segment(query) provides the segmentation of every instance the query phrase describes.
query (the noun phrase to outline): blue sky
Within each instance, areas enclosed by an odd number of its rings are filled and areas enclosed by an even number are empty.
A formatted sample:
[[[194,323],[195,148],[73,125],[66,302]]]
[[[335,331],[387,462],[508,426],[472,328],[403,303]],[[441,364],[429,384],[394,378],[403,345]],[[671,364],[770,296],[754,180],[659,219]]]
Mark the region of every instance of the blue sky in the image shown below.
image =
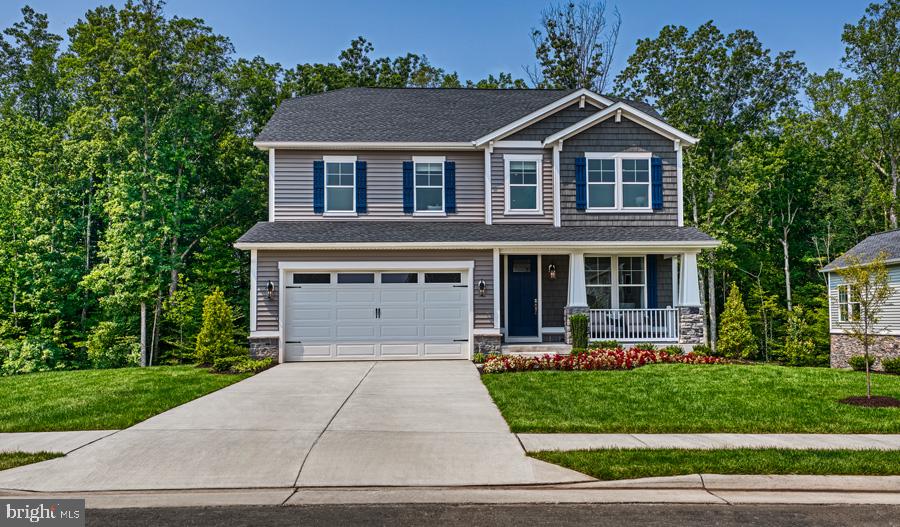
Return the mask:
[[[330,62],[359,34],[375,44],[375,54],[392,56],[409,51],[426,54],[434,65],[459,72],[463,79],[478,79],[501,70],[524,77],[522,66],[534,62],[529,29],[539,23],[541,10],[549,3],[545,0],[444,0],[359,0],[301,1],[279,0],[228,1],[218,0],[169,0],[167,7],[168,14],[203,18],[214,30],[231,38],[239,56],[261,56],[289,67],[301,62]],[[844,23],[857,21],[863,14],[868,0],[817,1],[813,0],[758,0],[738,3],[726,0],[626,0],[609,1],[610,6],[617,5],[624,19],[613,69],[618,72],[634,48],[636,39],[655,36],[664,24],[678,24],[693,28],[711,18],[725,32],[740,28],[755,30],[764,45],[773,50],[794,49],[811,71],[819,72],[838,66],[843,50],[839,37]],[[99,0],[32,0],[28,3],[38,11],[49,13],[52,30],[61,33],[88,9],[100,4]],[[0,26],[7,27],[19,19],[22,2],[5,0],[0,7]]]

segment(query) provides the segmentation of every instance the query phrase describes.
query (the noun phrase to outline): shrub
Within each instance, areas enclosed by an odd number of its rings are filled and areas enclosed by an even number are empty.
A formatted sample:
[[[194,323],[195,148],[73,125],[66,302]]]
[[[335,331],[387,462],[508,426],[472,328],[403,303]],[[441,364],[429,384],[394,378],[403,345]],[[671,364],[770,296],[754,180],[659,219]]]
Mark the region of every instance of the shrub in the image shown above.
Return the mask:
[[[597,341],[594,341],[589,344],[592,349],[610,349],[612,350],[620,348],[621,346],[619,342],[615,340],[601,340]]]
[[[900,374],[900,357],[889,359],[882,359],[881,363],[883,370],[887,373]]]
[[[247,373],[257,373],[276,365],[273,358],[253,359],[245,355],[240,356],[232,356],[220,357],[214,360],[212,367],[213,371],[221,373],[232,373],[236,374]]]
[[[757,343],[752,331],[749,318],[743,303],[741,294],[736,284],[732,283],[730,291],[721,318],[717,348],[718,353],[728,358],[753,358],[757,352]]]
[[[797,305],[787,314],[787,332],[784,345],[778,356],[788,365],[795,366],[822,366],[828,364],[828,355],[819,352],[815,342],[815,332],[809,320],[809,313],[802,307]]]
[[[37,337],[27,337],[17,340],[10,340],[0,343],[0,357],[2,357],[2,365],[0,365],[0,373],[8,375],[66,369],[68,366],[64,360],[68,353],[66,349],[51,340]]]
[[[669,345],[664,348],[660,350],[673,355],[685,355],[684,350],[681,346],[677,345]]]
[[[722,359],[714,357],[703,357],[692,354],[676,355],[661,351],[649,351],[633,348],[626,350],[590,350],[586,353],[565,355],[545,355],[541,357],[532,357],[516,355],[505,355],[486,361],[482,370],[485,374],[524,371],[549,370],[628,370],[648,364],[657,363],[712,364],[724,363]]]
[[[857,355],[849,358],[848,363],[851,368],[856,371],[866,371],[866,361],[865,356],[861,355]],[[872,365],[870,361],[870,369]]]
[[[88,358],[93,368],[116,368],[128,366],[137,366],[140,362],[140,344],[137,337],[130,335],[125,335],[122,326],[114,322],[108,321],[103,321],[96,326],[89,336],[86,345]]]
[[[589,318],[587,314],[574,314],[569,317],[572,339],[572,344],[573,348],[587,348],[588,344],[588,334]]]
[[[219,289],[215,289],[211,294],[206,296],[203,303],[203,310],[202,325],[196,341],[196,359],[198,364],[213,364],[215,360],[220,358],[240,355],[244,352],[233,343],[234,329],[234,315],[223,294]]]
[[[577,348],[573,347],[570,352],[570,355],[581,355],[589,352],[590,351],[586,348]]]
[[[694,355],[703,356],[711,356],[712,354],[711,348],[707,345],[703,344],[697,344],[693,345],[692,352]]]
[[[654,351],[657,349],[655,345],[651,343],[638,343],[633,346],[634,350],[635,349],[646,351]]]
[[[473,362],[477,364],[483,363],[487,360],[499,356],[498,354],[494,353],[490,353],[486,354],[478,352],[473,355]]]

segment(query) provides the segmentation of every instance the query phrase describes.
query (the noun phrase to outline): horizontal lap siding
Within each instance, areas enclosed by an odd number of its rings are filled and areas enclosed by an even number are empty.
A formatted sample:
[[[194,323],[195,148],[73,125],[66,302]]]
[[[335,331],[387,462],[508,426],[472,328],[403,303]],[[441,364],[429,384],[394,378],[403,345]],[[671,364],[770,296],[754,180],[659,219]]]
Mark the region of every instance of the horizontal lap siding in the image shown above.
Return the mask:
[[[561,226],[648,226],[677,225],[677,172],[674,142],[624,117],[618,124],[611,117],[587,130],[564,141],[560,157],[560,180]],[[575,209],[575,158],[584,156],[586,152],[600,153],[649,152],[663,160],[663,187],[664,207],[660,210],[644,213],[589,213]]]
[[[900,266],[892,266],[888,268],[889,282],[892,288],[892,293],[883,307],[878,317],[879,321],[876,326],[877,332],[889,332],[893,334],[900,334]],[[837,286],[844,282],[837,273],[829,273],[829,286],[831,327],[836,330],[849,329],[849,324],[839,322],[839,311]]]
[[[403,200],[402,165],[404,161],[411,161],[414,156],[441,156],[456,163],[456,191],[457,213],[447,215],[445,221],[461,221],[484,222],[484,158],[482,152],[458,152],[452,153],[430,152],[351,152],[331,151],[275,150],[275,220],[336,220],[313,213],[313,178],[312,173],[313,161],[320,160],[325,156],[355,155],[358,161],[367,161],[367,204],[368,212],[352,219],[367,220],[435,221],[434,217],[414,217],[403,213]]]
[[[585,108],[579,108],[579,103],[575,103],[515,133],[501,139],[504,141],[542,141],[551,135],[579,122],[600,111],[600,109],[590,104],[585,104]]]
[[[547,149],[503,148],[495,148],[491,156],[492,220],[494,224],[513,223],[538,224],[553,223],[552,150]],[[541,187],[543,208],[543,215],[505,215],[506,198],[505,193],[505,183],[506,179],[504,154],[523,155],[532,155],[539,154],[543,156],[542,161]]]
[[[490,250],[443,250],[421,251],[410,250],[398,251],[356,250],[284,251],[269,251],[259,250],[257,260],[257,331],[278,331],[278,303],[279,277],[278,262],[371,261],[475,261],[474,274],[474,315],[476,328],[493,328],[493,298],[494,290],[492,265],[494,253]],[[272,280],[276,292],[271,299],[266,298],[266,283]],[[480,280],[484,280],[486,287],[485,297],[478,296],[477,286]]]

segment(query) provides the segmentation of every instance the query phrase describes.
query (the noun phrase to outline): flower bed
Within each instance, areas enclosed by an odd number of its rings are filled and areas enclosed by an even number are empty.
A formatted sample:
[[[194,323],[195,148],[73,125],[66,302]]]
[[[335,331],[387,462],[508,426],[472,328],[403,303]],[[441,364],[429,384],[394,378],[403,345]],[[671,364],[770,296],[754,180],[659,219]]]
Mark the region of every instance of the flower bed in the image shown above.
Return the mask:
[[[661,363],[706,364],[720,364],[726,362],[721,358],[697,355],[690,353],[684,355],[654,350],[644,350],[636,348],[618,349],[593,349],[581,354],[563,355],[556,354],[531,357],[516,355],[495,356],[486,360],[483,366],[483,373],[496,373],[545,370],[627,370],[648,364]]]

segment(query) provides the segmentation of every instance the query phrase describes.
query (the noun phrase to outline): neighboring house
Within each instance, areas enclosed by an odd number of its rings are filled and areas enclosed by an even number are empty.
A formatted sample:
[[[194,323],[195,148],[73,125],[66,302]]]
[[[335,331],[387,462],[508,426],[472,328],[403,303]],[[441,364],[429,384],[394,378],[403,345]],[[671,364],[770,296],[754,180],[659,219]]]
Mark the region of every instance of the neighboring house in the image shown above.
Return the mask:
[[[846,334],[847,321],[858,314],[858,305],[854,302],[852,293],[836,271],[846,266],[846,257],[852,255],[858,258],[861,263],[869,262],[882,253],[886,254],[890,285],[892,290],[891,296],[882,308],[872,334],[877,336],[876,343],[871,351],[879,359],[900,357],[900,229],[871,235],[822,269],[826,273],[828,285],[829,319],[831,342],[830,362],[833,368],[846,368],[850,357],[863,354],[862,344]],[[876,365],[876,369],[880,369],[880,360]]]
[[[535,344],[566,341],[568,314],[591,313],[591,339],[616,339],[621,342],[702,343],[705,335],[698,288],[697,254],[719,242],[683,222],[682,151],[697,140],[669,125],[649,106],[580,90],[511,90],[350,88],[284,101],[254,143],[269,152],[269,221],[256,224],[234,246],[251,252],[251,349],[254,354],[276,356],[282,361],[353,359],[467,358],[474,352],[498,351],[503,343]]]

